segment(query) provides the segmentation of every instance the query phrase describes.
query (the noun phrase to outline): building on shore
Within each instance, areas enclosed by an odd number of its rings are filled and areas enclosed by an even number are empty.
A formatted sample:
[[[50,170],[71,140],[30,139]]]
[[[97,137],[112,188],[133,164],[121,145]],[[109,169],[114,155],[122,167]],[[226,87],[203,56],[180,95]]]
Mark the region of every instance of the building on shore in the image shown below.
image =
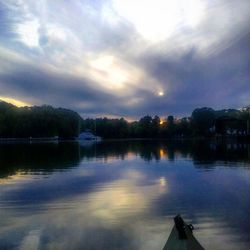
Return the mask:
[[[215,133],[220,135],[229,136],[245,136],[250,135],[250,122],[249,120],[245,120],[238,118],[224,117],[220,117],[215,120]]]

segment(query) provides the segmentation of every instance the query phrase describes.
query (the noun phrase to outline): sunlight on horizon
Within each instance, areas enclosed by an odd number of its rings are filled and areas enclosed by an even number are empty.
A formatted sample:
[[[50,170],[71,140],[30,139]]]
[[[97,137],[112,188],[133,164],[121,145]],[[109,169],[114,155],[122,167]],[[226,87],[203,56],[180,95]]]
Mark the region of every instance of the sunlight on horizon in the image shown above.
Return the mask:
[[[0,101],[3,101],[14,105],[18,107],[30,106],[32,105],[26,102],[21,101],[10,97],[6,97],[0,96]]]

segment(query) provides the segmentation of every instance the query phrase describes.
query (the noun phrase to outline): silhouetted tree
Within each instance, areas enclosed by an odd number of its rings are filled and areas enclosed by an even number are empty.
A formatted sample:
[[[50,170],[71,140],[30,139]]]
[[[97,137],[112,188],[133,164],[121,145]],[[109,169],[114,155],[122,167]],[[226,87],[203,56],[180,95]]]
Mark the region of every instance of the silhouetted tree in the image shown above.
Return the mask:
[[[50,106],[45,105],[40,107],[35,106],[33,107],[26,107],[18,108],[13,105],[0,102],[0,137],[16,137],[20,138],[29,137],[46,137],[57,136],[65,138],[74,137],[78,136],[80,129],[80,123],[82,119],[77,113],[70,110],[59,108],[54,108]]]
[[[192,121],[194,129],[194,132],[199,135],[209,135],[210,131],[208,130],[214,125],[215,117],[215,111],[211,108],[204,107],[204,108],[195,109],[192,113]]]

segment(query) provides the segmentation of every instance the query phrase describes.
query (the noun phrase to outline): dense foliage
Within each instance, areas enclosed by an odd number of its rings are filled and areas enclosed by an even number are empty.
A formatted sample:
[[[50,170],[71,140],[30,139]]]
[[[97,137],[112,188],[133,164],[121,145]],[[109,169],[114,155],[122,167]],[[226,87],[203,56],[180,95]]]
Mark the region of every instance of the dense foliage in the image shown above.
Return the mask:
[[[50,106],[32,107],[26,107],[18,108],[15,106],[4,102],[0,102],[0,137],[10,138],[17,137],[15,138],[36,137],[51,137],[58,136],[64,138],[66,138],[78,136],[80,130],[81,118],[77,113],[70,110],[59,108],[54,108]]]
[[[192,113],[191,117],[186,117],[179,119],[175,118],[171,115],[163,119],[157,116],[152,117],[147,115],[137,121],[129,122],[123,118],[117,119],[104,118],[90,119],[92,118],[83,119],[75,112],[66,109],[58,108],[54,108],[50,106],[32,107],[26,107],[18,108],[15,106],[4,102],[0,102],[0,137],[4,138],[9,137],[25,138],[32,137],[52,137],[57,136],[61,138],[68,138],[77,137],[80,132],[90,130],[95,134],[104,138],[168,138],[202,136],[213,136],[216,134],[226,135],[230,130],[234,135],[249,135],[250,117],[250,108],[245,108],[240,110],[232,109],[227,109],[216,111],[207,107],[195,109]]]

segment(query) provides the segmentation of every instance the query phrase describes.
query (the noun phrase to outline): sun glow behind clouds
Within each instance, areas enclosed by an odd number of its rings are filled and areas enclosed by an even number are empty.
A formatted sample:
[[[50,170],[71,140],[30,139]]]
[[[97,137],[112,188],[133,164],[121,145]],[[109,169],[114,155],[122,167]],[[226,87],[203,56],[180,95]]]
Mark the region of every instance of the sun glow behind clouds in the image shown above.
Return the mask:
[[[134,25],[136,29],[144,38],[153,42],[157,42],[165,39],[169,37],[175,33],[177,28],[184,27],[193,28],[197,26],[202,19],[205,7],[203,2],[200,0],[139,0],[136,1],[132,0],[113,0],[113,6],[117,13],[122,17],[126,19]]]
[[[118,88],[118,89],[123,87],[129,76],[128,77],[128,72],[127,72],[120,67],[115,63],[115,59],[113,56],[109,55],[104,55],[106,56],[101,56],[95,59],[90,62],[90,66],[95,70],[95,77],[102,82],[104,82],[108,88]]]
[[[94,80],[100,84],[101,86],[110,91],[111,90],[116,92],[116,94],[120,94],[124,95],[130,93],[134,86],[138,84],[144,74],[140,69],[135,66],[131,65],[123,60],[118,56],[111,53],[103,53],[102,55],[96,56],[96,54],[89,55],[86,60],[88,67],[86,74],[88,74],[89,78]]]

